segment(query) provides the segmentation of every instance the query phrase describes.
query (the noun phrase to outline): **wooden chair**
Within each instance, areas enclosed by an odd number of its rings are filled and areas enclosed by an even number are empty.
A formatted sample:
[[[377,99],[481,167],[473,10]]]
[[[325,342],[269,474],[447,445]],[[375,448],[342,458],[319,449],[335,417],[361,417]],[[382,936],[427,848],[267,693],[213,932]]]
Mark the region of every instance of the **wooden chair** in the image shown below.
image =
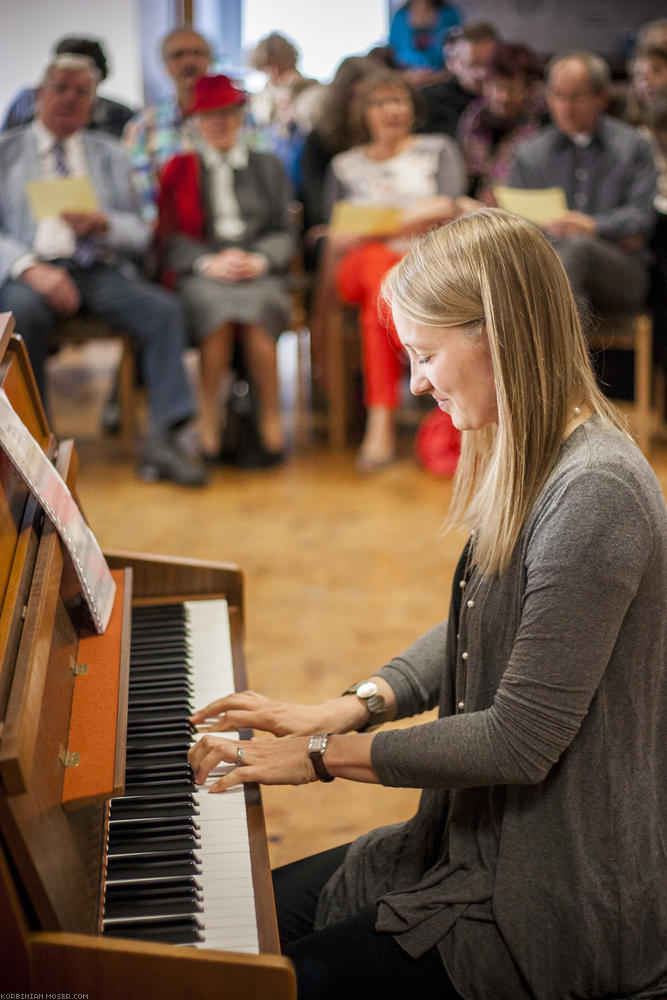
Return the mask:
[[[304,268],[301,235],[303,223],[303,206],[299,201],[292,201],[289,206],[290,223],[294,231],[297,248],[290,263],[289,272],[289,281],[292,304],[290,329],[284,332],[293,334],[296,339],[296,359],[294,407],[295,411],[294,430],[295,445],[304,448],[310,436],[310,334],[307,310],[307,295],[308,279]]]
[[[57,351],[67,345],[82,345],[92,340],[119,340],[121,345],[118,388],[120,415],[120,437],[124,445],[131,445],[137,428],[136,383],[136,359],[134,347],[128,336],[92,314],[83,313],[76,316],[58,320],[51,343],[52,350]]]
[[[632,352],[634,356],[634,389],[633,400],[628,409],[628,415],[637,437],[637,442],[644,455],[648,456],[651,445],[651,439],[658,423],[657,411],[653,401],[653,327],[651,314],[643,312],[627,316],[605,317],[598,326],[588,337],[591,348],[595,351],[601,350],[626,351]]]

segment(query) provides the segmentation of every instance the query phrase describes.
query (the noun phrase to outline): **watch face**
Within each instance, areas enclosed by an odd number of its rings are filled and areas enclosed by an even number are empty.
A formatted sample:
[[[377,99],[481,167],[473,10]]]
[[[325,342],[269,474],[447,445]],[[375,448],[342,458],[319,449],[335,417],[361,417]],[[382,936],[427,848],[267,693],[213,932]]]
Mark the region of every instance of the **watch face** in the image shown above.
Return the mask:
[[[377,686],[375,682],[371,681],[364,681],[357,687],[356,692],[357,696],[363,699],[368,698],[377,693]]]

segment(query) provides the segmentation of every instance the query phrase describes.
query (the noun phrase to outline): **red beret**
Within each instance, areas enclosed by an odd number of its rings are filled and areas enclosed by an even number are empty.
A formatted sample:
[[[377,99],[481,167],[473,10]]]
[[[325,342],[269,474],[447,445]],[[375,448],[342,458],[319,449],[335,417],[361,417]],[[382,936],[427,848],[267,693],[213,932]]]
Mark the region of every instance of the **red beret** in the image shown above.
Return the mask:
[[[246,96],[244,92],[236,88],[228,77],[224,75],[206,76],[199,79],[195,85],[191,102],[185,113],[190,115],[208,111],[220,110],[228,107],[239,106],[245,102]]]

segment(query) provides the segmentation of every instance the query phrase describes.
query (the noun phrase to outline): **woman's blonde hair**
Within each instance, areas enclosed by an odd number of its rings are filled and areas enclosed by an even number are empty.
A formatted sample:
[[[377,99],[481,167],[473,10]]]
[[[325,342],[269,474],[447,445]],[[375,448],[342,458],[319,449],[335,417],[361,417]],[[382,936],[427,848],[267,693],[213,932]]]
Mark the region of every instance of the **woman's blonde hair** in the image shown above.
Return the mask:
[[[471,339],[480,336],[485,322],[493,365],[498,415],[497,425],[464,433],[448,521],[449,526],[465,524],[475,530],[474,560],[484,574],[500,573],[506,567],[527,518],[554,464],[575,405],[589,404],[602,418],[626,431],[622,417],[597,388],[570,284],[556,253],[541,232],[529,222],[500,209],[486,209],[458,218],[422,238],[388,274],[383,285],[383,301],[412,321],[425,326],[465,326]]]

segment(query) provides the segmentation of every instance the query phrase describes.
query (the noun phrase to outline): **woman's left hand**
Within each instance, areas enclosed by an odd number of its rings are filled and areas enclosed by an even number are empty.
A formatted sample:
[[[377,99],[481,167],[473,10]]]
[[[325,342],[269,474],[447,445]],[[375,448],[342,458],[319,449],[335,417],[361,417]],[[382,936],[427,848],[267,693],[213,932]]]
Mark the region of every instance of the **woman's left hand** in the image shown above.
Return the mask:
[[[221,792],[241,783],[256,782],[263,784],[286,784],[297,785],[315,781],[317,777],[308,755],[308,737],[253,738],[246,742],[206,733],[190,750],[188,756],[197,783],[202,784],[212,770],[221,763],[232,764],[232,769],[213,783],[208,790],[215,792]]]

